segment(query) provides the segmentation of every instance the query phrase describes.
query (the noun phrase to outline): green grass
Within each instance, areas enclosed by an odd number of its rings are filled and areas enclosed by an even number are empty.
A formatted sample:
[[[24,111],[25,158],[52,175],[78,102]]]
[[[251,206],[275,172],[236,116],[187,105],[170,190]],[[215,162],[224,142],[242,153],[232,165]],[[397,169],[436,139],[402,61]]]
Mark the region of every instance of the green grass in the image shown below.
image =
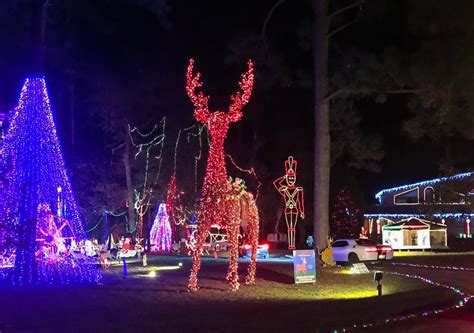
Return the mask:
[[[190,262],[186,261],[181,269],[165,271],[158,269],[156,277],[148,277],[149,271],[154,270],[159,266],[176,265],[175,261],[165,259],[154,260],[148,268],[130,264],[128,277],[121,276],[121,267],[114,267],[106,273],[102,285],[71,288],[59,288],[24,290],[2,290],[2,299],[7,300],[0,305],[0,329],[1,333],[22,331],[35,332],[125,331],[138,332],[180,332],[184,331],[215,332],[303,332],[335,326],[348,325],[355,321],[377,319],[391,315],[422,308],[436,300],[441,303],[452,299],[452,294],[445,289],[432,287],[415,280],[389,275],[383,279],[384,297],[376,297],[376,287],[372,274],[350,275],[344,270],[334,268],[318,272],[316,285],[293,285],[292,263],[259,263],[257,270],[258,280],[255,286],[242,286],[238,293],[230,292],[224,279],[228,262],[204,262],[199,276],[201,289],[195,293],[186,292],[186,287]],[[246,263],[240,265],[242,279],[246,268]]]
[[[474,253],[472,252],[453,253],[451,252],[442,253],[430,252],[418,252],[412,251],[410,252],[395,252],[394,262],[400,262],[420,264],[430,265],[449,266],[454,266],[463,267],[474,268]]]

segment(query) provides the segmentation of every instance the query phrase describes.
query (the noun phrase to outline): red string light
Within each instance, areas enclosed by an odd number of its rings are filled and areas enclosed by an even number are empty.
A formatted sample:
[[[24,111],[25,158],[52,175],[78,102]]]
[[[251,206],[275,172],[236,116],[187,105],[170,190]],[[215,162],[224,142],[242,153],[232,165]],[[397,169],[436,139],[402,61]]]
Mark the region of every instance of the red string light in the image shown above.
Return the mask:
[[[190,59],[186,75],[186,89],[189,97],[194,106],[194,116],[196,120],[207,125],[210,137],[210,145],[206,171],[201,196],[198,214],[198,236],[195,249],[193,253],[193,260],[188,287],[192,291],[197,290],[197,274],[201,265],[201,257],[203,246],[211,225],[216,224],[226,228],[231,250],[228,274],[231,290],[237,290],[239,286],[237,270],[238,248],[238,238],[240,222],[240,213],[241,207],[240,200],[243,190],[240,186],[228,182],[225,162],[224,143],[231,122],[238,122],[243,116],[242,109],[249,101],[253,87],[254,78],[252,61],[248,60],[248,70],[242,76],[239,86],[241,90],[231,96],[231,103],[228,112],[217,111],[210,113],[208,106],[209,96],[204,95],[202,91],[196,92],[202,85],[200,73],[193,74],[194,60]]]

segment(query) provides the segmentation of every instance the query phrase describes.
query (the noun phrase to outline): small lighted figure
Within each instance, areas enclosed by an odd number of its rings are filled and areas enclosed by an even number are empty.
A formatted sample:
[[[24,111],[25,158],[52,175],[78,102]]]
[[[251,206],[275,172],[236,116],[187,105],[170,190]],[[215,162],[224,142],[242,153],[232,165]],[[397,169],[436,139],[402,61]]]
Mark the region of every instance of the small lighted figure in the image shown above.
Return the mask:
[[[327,242],[327,246],[324,250],[320,251],[318,246],[317,250],[324,267],[330,266],[334,266],[335,264],[333,256],[333,250],[332,245],[333,239],[329,236],[326,241]]]
[[[295,185],[296,181],[297,161],[290,155],[285,162],[285,175],[275,180],[273,184],[276,189],[284,199],[285,207],[284,212],[288,230],[288,242],[289,244],[288,249],[292,250],[295,249],[295,230],[298,219],[300,216],[304,220],[304,195],[303,188]]]

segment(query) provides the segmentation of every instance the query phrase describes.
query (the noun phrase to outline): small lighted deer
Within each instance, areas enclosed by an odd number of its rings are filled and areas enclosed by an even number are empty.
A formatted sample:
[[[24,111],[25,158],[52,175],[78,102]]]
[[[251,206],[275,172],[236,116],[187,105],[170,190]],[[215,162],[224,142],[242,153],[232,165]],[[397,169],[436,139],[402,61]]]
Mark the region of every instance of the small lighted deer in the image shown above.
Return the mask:
[[[306,258],[303,257],[302,259],[302,263],[301,264],[297,264],[295,268],[296,273],[301,272],[305,273],[307,270],[307,265]]]
[[[201,256],[204,243],[209,230],[212,224],[217,224],[226,227],[231,250],[228,277],[232,290],[237,290],[239,286],[237,270],[238,250],[238,239],[240,219],[236,212],[241,210],[236,205],[240,202],[232,195],[227,195],[231,189],[228,184],[224,150],[224,143],[230,123],[239,121],[243,117],[242,109],[249,101],[253,87],[254,78],[252,61],[248,60],[248,70],[242,76],[239,86],[241,90],[231,97],[231,102],[228,112],[217,111],[210,112],[208,106],[209,97],[204,95],[202,91],[195,91],[203,86],[200,80],[201,73],[193,74],[194,60],[191,59],[187,68],[186,81],[186,89],[189,97],[194,106],[194,116],[196,120],[207,125],[210,136],[210,147],[203,187],[201,193],[201,198],[198,215],[198,236],[195,249],[193,253],[193,259],[188,288],[192,291],[197,290],[197,276],[201,263]],[[255,245],[253,251],[257,250]]]

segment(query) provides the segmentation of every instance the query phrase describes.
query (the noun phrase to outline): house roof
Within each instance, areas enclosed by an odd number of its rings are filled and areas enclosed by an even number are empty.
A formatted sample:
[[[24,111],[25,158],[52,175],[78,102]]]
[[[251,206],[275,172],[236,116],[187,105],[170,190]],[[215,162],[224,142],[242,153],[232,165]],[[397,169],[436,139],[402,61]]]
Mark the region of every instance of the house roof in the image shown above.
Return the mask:
[[[383,189],[377,193],[376,193],[375,197],[380,203],[381,201],[381,196],[388,193],[393,192],[401,191],[404,190],[408,190],[412,188],[414,188],[418,186],[423,186],[432,185],[449,180],[463,179],[464,178],[474,175],[474,172],[465,172],[467,173],[462,173],[447,177],[436,178],[434,179],[419,182],[400,186],[386,189]]]
[[[433,216],[438,218],[451,217],[474,216],[474,206],[466,204],[424,204],[420,205],[370,205],[365,210],[364,217],[368,218],[387,217],[401,218],[418,217]]]
[[[433,222],[417,218],[408,218],[395,223],[390,224],[382,227],[383,230],[392,230],[409,229],[407,230],[414,229],[428,229],[435,230],[446,229],[447,227],[446,225]]]

